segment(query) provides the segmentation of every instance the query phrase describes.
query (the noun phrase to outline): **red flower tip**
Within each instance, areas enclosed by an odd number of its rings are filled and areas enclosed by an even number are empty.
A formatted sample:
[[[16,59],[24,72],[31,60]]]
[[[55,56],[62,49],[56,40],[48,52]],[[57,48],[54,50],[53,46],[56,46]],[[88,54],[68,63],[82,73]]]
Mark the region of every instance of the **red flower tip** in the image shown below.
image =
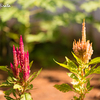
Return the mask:
[[[20,35],[20,42],[23,42],[22,37],[22,35]]]
[[[13,68],[13,64],[11,62],[10,64],[11,68]]]
[[[13,51],[15,51],[15,46],[13,44]]]

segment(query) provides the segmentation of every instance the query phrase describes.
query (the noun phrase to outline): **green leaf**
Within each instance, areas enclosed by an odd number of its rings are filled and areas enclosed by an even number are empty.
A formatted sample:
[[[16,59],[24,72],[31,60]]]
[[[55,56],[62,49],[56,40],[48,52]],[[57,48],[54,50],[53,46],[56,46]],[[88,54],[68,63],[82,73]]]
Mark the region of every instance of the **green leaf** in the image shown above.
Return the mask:
[[[11,89],[4,91],[5,95],[9,95],[15,90],[11,88]]]
[[[12,84],[7,81],[5,82],[3,82],[0,86],[1,87],[9,87],[13,85],[14,84]]]
[[[21,68],[20,64],[19,63],[18,68]]]
[[[11,78],[15,81],[18,81],[18,79],[14,77]]]
[[[87,90],[90,91],[95,87],[91,87]]]
[[[33,88],[33,85],[31,84],[25,89],[28,90]]]
[[[13,89],[18,89],[19,91],[24,89],[23,88],[21,85],[17,84],[16,83],[13,87]]]
[[[97,66],[95,65],[89,70],[87,67],[85,70],[85,77],[86,77],[91,74],[93,74],[94,70],[94,68]]]
[[[34,61],[31,61],[29,65],[31,69],[33,62]]]
[[[76,64],[72,61],[66,57],[65,57],[67,62],[67,66],[70,71],[74,73],[78,73],[78,69]]]
[[[73,55],[76,60],[79,64],[82,64],[83,63],[81,59],[80,59],[72,52]]]
[[[67,65],[62,63],[60,63],[54,60],[57,64],[63,67],[68,69]]]
[[[73,85],[74,90],[77,94],[80,90],[81,88],[81,86],[78,81],[78,83],[77,83],[76,82],[72,83]]]
[[[36,74],[34,73],[31,75],[29,79],[31,80],[28,82],[30,82],[36,78],[40,73],[42,69],[42,67]],[[34,76],[34,74],[35,74],[35,75]]]
[[[74,79],[78,80],[77,76],[73,73],[67,73],[67,75],[73,79]]]
[[[86,87],[88,90],[90,87],[90,80],[88,80]]]
[[[3,96],[8,100],[16,100],[14,99],[7,95],[8,96]]]
[[[21,95],[21,99],[19,100],[32,100],[31,95],[28,93],[23,93],[25,94]]]
[[[29,80],[35,75],[36,75],[37,72],[35,72],[31,75],[30,76],[28,79]]]
[[[14,77],[12,70],[10,69],[8,72],[8,76]]]
[[[100,63],[100,57],[97,57],[93,59],[89,62],[89,66],[91,64],[95,64]]]
[[[98,66],[98,67],[94,69],[93,73],[98,74],[100,74],[100,66]]]
[[[7,79],[8,82],[11,83],[15,83],[14,79],[13,78],[9,76]]]
[[[0,66],[0,69],[7,72],[10,70],[6,67],[8,66]]]
[[[12,90],[13,93],[13,96],[16,97],[16,92],[13,88],[13,92]]]
[[[77,66],[73,63],[75,62],[73,62],[67,58],[66,57],[67,61],[67,65],[62,63],[60,63],[54,60],[57,64],[61,66],[70,70],[71,72],[76,73],[77,73]]]
[[[57,84],[53,86],[60,91],[65,92],[63,93],[70,91],[72,91],[71,87],[67,84],[63,84],[59,85],[58,86]]]
[[[74,98],[73,96],[74,100],[80,100],[78,97],[74,96]]]

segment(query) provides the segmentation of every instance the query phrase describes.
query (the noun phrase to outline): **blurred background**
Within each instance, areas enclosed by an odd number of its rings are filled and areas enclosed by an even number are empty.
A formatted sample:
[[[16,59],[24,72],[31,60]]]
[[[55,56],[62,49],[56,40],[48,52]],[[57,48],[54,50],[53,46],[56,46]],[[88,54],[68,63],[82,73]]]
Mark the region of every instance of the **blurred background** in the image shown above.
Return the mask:
[[[79,40],[81,37],[82,24],[84,18],[85,19],[86,25],[86,30],[87,40],[89,40],[93,43],[93,47],[94,53],[92,57],[93,58],[99,56],[100,56],[100,0],[0,0],[0,65],[6,65],[10,68],[10,62],[13,62],[13,58],[12,47],[14,44],[16,48],[17,47],[19,46],[19,38],[22,34],[24,43],[25,51],[29,50],[30,61],[34,60],[33,67],[31,67],[35,70],[42,67],[43,69],[39,76],[33,81],[34,87],[35,89],[31,91],[34,100],[70,100],[75,94],[71,92],[68,92],[67,95],[57,90],[53,87],[55,84],[59,84],[66,83],[72,86],[73,85],[70,84],[71,80],[66,74],[66,70],[68,72],[66,69],[62,70],[58,70],[63,67],[61,67],[54,62],[53,59],[54,59],[59,62],[64,62],[65,60],[65,55],[69,58],[73,59],[71,52],[72,51],[73,41],[74,39]],[[96,75],[96,76],[92,78],[91,85],[92,86],[94,86],[94,89],[87,95],[85,100],[100,100],[100,75]],[[7,73],[0,71],[0,83],[5,80],[6,80],[7,76]],[[0,98],[1,100],[5,100],[3,91],[7,89],[4,88],[0,88]],[[30,71],[33,72],[33,70]]]
[[[46,68],[53,68],[57,66],[58,66],[53,60],[53,58],[60,62],[64,61],[66,55],[70,58],[73,56],[71,54],[73,41],[74,39],[78,40],[81,36],[81,32],[82,22],[84,18],[86,22],[86,31],[87,39],[89,39],[93,44],[94,54],[92,57],[93,59],[93,56],[100,56],[100,48],[99,44],[100,38],[100,0],[0,0],[0,65],[10,65],[10,62],[13,62],[12,46],[15,45],[17,48],[19,45],[19,38],[21,34],[23,37],[24,44],[25,48],[25,51],[29,50],[30,57],[30,61],[33,60],[34,62],[35,68],[41,68],[39,67]]]

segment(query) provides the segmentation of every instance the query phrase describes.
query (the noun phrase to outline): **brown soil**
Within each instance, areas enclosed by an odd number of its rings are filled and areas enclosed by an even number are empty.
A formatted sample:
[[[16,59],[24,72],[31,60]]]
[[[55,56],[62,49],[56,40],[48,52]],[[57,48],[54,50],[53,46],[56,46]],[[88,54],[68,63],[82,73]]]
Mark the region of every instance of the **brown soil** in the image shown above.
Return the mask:
[[[72,92],[63,93],[59,91],[56,88],[52,87],[56,84],[59,84],[66,83],[70,85],[71,85],[70,82],[71,82],[71,78],[68,77],[66,73],[67,72],[69,71],[63,70],[42,70],[42,72],[40,74],[32,83],[34,87],[33,90],[30,91],[32,95],[33,99],[34,100],[71,100],[75,94]],[[83,100],[100,100],[100,75],[94,75],[94,76],[91,81],[91,86],[94,86],[94,88],[87,94],[85,99]],[[3,91],[5,90],[1,88],[0,89],[0,100],[7,100],[4,97]],[[1,72],[0,75],[0,79],[3,80],[5,79],[7,75],[5,73]]]

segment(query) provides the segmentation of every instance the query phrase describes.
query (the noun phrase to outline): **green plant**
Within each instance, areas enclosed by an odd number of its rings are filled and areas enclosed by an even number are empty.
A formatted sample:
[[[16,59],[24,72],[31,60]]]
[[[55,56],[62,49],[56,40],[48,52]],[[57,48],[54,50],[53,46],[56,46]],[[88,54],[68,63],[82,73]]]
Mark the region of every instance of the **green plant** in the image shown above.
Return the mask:
[[[83,25],[82,30],[82,38],[81,42],[80,39],[77,43],[76,40],[74,40],[73,45],[73,49],[74,53],[72,52],[73,55],[76,60],[76,62],[74,62],[66,57],[65,56],[67,64],[68,65],[61,63],[60,63],[56,61],[55,62],[61,66],[68,69],[71,72],[66,74],[73,79],[71,83],[73,87],[70,87],[68,84],[54,85],[54,87],[63,92],[73,91],[78,94],[79,94],[79,97],[75,96],[73,97],[74,99],[72,100],[84,100],[86,93],[87,93],[91,90],[92,90],[93,87],[90,86],[90,80],[93,78],[91,77],[92,78],[86,77],[94,73],[99,74],[100,74],[100,66],[96,67],[96,64],[100,62],[100,57],[95,58],[90,61],[89,60],[91,59],[91,55],[93,54],[92,46],[92,42],[90,45],[89,41],[90,40],[86,41],[85,23],[85,20],[82,25]],[[94,66],[93,67],[89,66],[91,65],[94,64]]]
[[[8,74],[9,75],[5,83],[4,81],[0,86],[1,87],[9,87],[9,89],[4,92],[5,94],[5,98],[8,100],[32,100],[31,94],[30,94],[29,90],[33,88],[33,85],[29,83],[31,82],[38,76],[41,71],[41,68],[38,72],[34,72],[31,76],[29,76],[31,65],[32,67],[33,60],[29,65],[29,55],[28,51],[26,52],[24,52],[24,45],[22,40],[22,36],[20,36],[20,42],[19,51],[17,47],[15,51],[15,47],[13,44],[13,60],[14,60],[13,64],[11,63],[10,62],[11,69],[9,69],[5,66],[0,66],[0,69],[6,71]],[[14,97],[13,99],[10,95],[12,93]]]

